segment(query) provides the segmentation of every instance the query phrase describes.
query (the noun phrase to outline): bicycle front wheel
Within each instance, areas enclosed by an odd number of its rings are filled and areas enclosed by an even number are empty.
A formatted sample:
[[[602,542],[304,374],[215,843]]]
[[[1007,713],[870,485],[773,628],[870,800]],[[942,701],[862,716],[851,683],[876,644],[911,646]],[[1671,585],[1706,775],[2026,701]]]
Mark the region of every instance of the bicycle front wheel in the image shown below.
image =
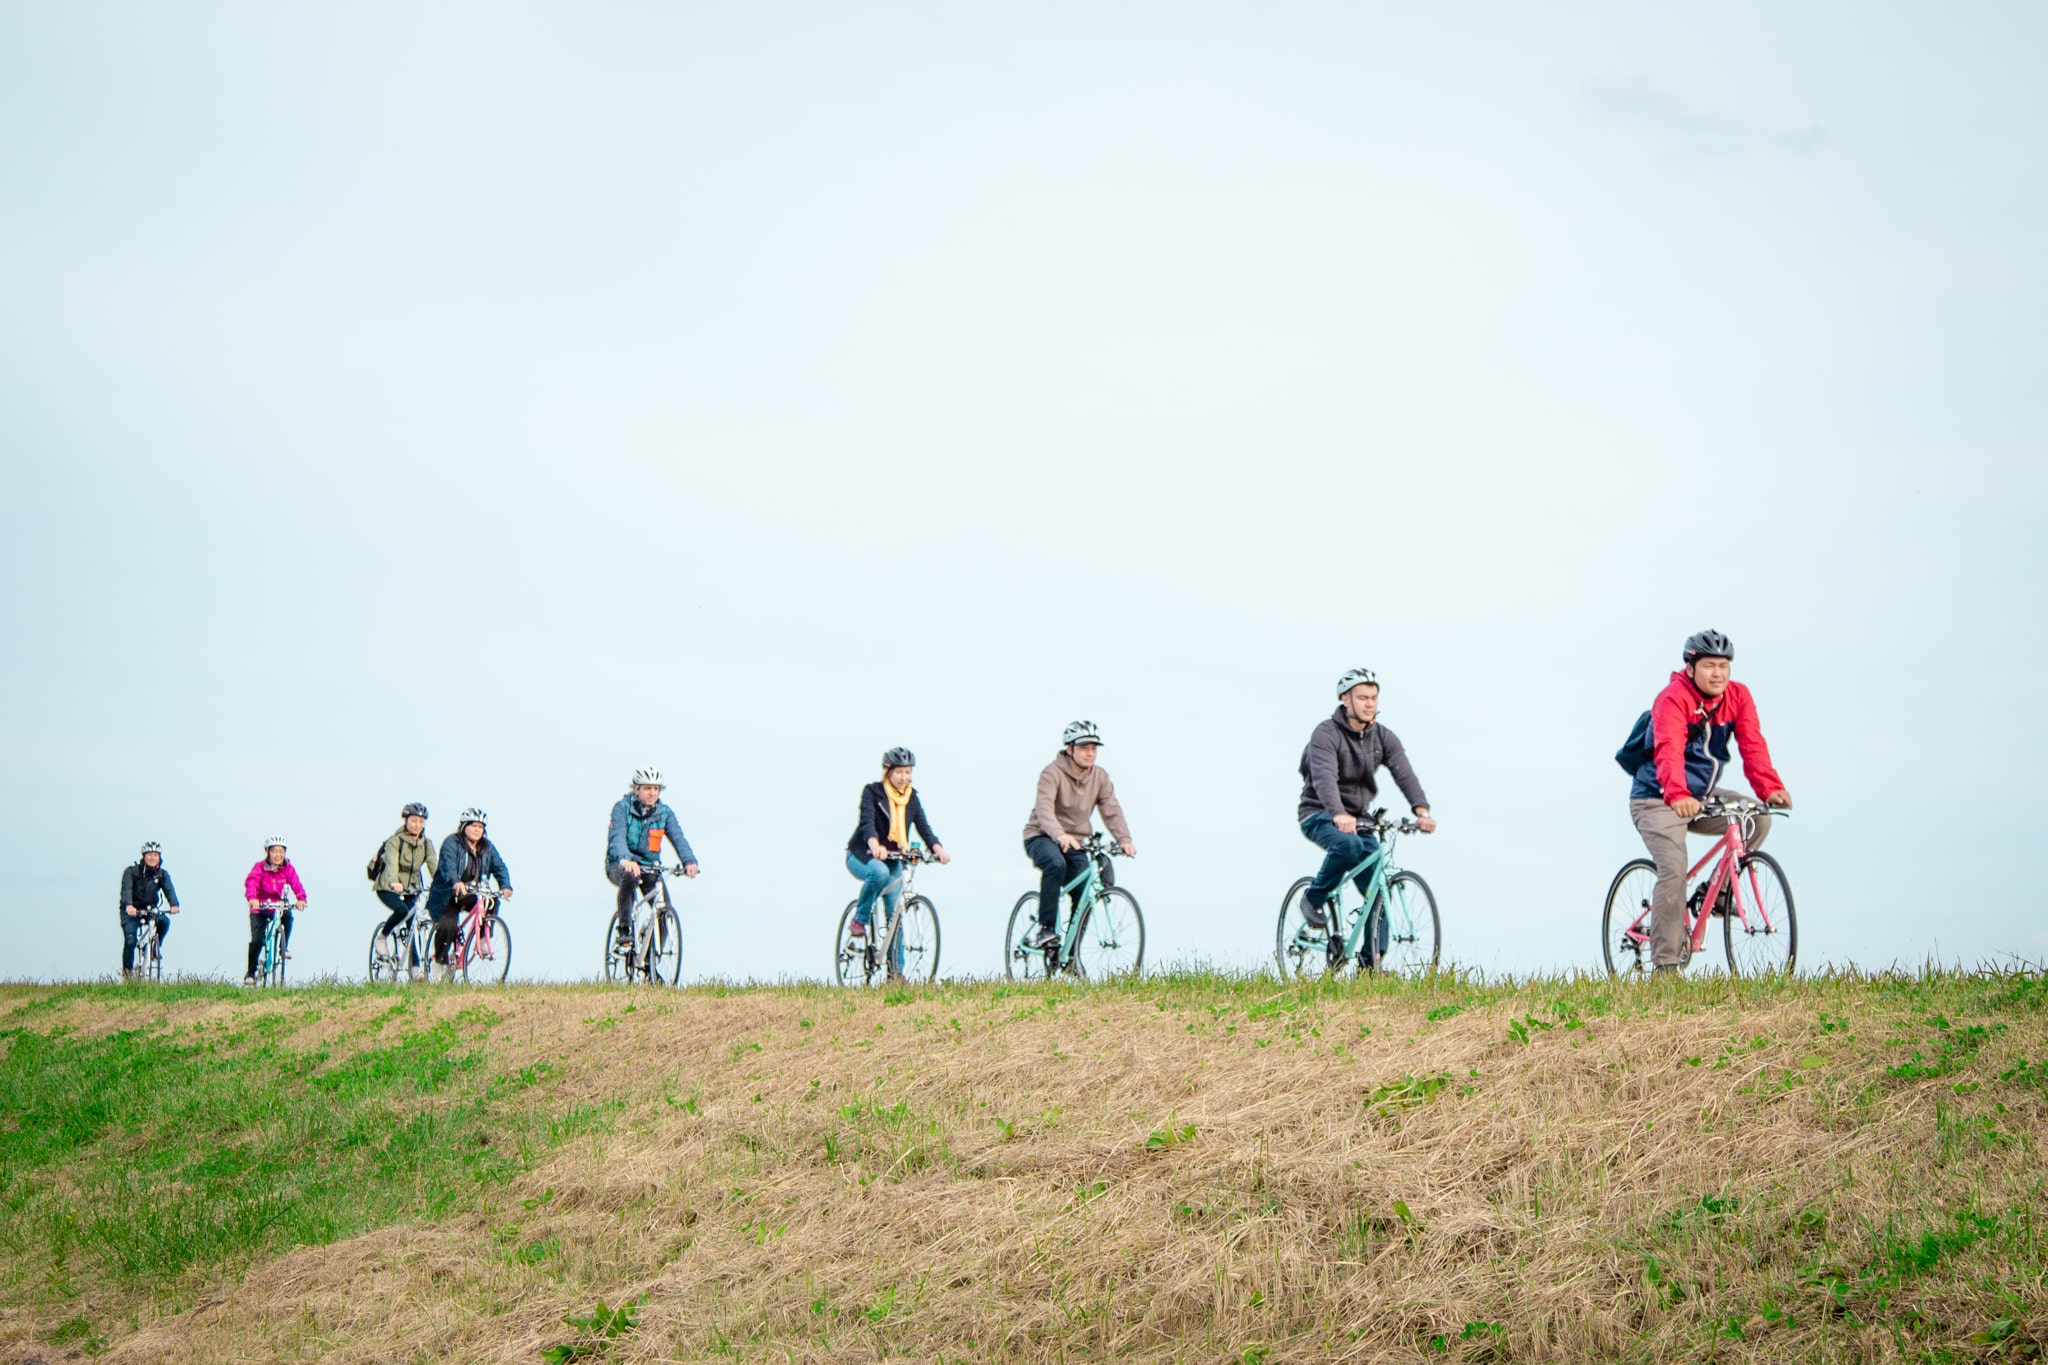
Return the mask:
[[[926,897],[919,895],[906,900],[899,911],[900,927],[899,931],[903,957],[902,973],[912,983],[930,983],[936,979],[940,959],[941,933],[935,905]]]
[[[644,946],[644,960],[640,965],[649,984],[675,985],[679,979],[683,945],[679,918],[673,908],[663,907],[652,921]]]
[[[1723,915],[1725,945],[1731,976],[1789,975],[1795,967],[1797,944],[1796,915],[1788,880],[1772,856],[1755,852],[1744,857],[1738,875],[1740,909]]]
[[[1389,877],[1383,908],[1387,921],[1379,967],[1380,971],[1409,976],[1423,975],[1437,969],[1440,952],[1440,922],[1432,891],[1418,874],[1404,870]]]
[[[604,979],[611,983],[629,982],[632,978],[632,971],[628,964],[634,954],[631,940],[621,938],[617,931],[615,913],[607,913],[604,925]]]
[[[465,938],[461,948],[463,980],[487,984],[500,984],[507,978],[512,954],[512,936],[508,925],[500,915],[492,914],[483,917]]]
[[[1639,978],[1653,966],[1650,938],[1650,915],[1656,880],[1655,864],[1647,858],[1637,858],[1624,864],[1611,884],[1603,913],[1601,932],[1604,963],[1611,976]]]
[[[1004,961],[1006,976],[1013,980],[1029,980],[1041,972],[1049,980],[1054,970],[1054,949],[1031,949],[1026,941],[1036,926],[1039,895],[1038,891],[1031,891],[1019,898],[1009,918],[1005,938]]]
[[[1082,977],[1099,983],[1120,976],[1137,976],[1142,970],[1145,934],[1142,913],[1134,897],[1122,887],[1112,887],[1102,892],[1075,936],[1074,961]]]

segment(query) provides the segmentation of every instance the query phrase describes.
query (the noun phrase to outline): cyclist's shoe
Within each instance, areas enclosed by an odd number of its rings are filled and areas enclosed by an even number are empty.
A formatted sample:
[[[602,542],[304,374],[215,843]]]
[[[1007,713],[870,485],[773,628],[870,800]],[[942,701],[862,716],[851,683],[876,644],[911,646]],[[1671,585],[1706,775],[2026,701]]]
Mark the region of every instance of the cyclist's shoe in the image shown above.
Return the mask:
[[[1324,907],[1312,904],[1304,894],[1300,907],[1304,922],[1310,927],[1317,930],[1325,930],[1328,926],[1328,919],[1324,911]]]
[[[1658,964],[1653,967],[1653,976],[1663,976],[1668,975],[1675,976],[1681,972],[1682,968],[1677,964]]]
[[[291,960],[292,955],[288,949],[286,949],[281,951],[280,957],[285,960]]]
[[[243,985],[246,987],[252,987],[256,985],[256,977],[252,974],[244,976]]]
[[[1059,936],[1052,928],[1039,924],[1033,927],[1024,940],[1024,946],[1033,949],[1043,949],[1056,946],[1059,941]]]
[[[850,937],[854,939],[861,939],[867,936],[867,924],[857,919],[852,922],[849,932]]]

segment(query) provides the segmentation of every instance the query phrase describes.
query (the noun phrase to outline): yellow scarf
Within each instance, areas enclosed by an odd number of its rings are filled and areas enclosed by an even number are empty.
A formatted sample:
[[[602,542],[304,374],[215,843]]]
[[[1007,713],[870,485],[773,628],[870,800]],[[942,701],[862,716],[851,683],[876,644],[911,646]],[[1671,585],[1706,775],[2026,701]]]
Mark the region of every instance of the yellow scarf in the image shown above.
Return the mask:
[[[908,807],[914,787],[905,790],[899,794],[894,786],[885,779],[882,785],[889,805],[890,819],[887,841],[897,849],[908,848]]]

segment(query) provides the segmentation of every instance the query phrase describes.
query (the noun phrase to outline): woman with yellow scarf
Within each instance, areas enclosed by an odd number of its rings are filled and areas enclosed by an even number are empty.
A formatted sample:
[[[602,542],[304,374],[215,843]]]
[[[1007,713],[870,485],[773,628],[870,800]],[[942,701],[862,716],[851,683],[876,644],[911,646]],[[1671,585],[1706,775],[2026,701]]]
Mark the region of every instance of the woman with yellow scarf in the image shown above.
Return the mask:
[[[882,899],[891,918],[897,913],[904,881],[903,864],[891,855],[899,855],[908,847],[910,832],[914,827],[932,856],[942,864],[951,860],[929,824],[912,783],[915,755],[901,746],[889,748],[882,757],[883,780],[868,784],[861,794],[858,825],[848,843],[846,868],[862,885],[851,933],[857,941],[871,931],[875,901]],[[904,944],[899,934],[894,945],[888,970],[892,978],[902,974]]]

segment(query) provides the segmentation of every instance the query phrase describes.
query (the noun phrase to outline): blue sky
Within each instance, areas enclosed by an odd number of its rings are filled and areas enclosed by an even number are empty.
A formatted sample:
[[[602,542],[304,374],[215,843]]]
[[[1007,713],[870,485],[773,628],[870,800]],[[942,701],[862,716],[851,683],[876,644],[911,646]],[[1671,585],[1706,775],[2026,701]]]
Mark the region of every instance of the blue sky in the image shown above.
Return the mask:
[[[690,974],[764,979],[825,973],[857,791],[889,744],[916,748],[927,808],[957,860],[923,879],[943,916],[948,972],[997,971],[1002,919],[1032,878],[1018,843],[1036,773],[1075,716],[1097,720],[1141,851],[1122,876],[1147,908],[1154,960],[1263,961],[1281,891],[1315,859],[1293,826],[1298,753],[1346,666],[1371,665],[1444,827],[1401,852],[1438,889],[1450,959],[1497,972],[1594,965],[1606,881],[1637,848],[1613,751],[1700,626],[1728,631],[1799,811],[1772,841],[1798,893],[1808,964],[2048,956],[2037,871],[2044,690],[2032,551],[2043,539],[2048,207],[2039,7],[1727,6],[1692,15],[1630,7],[1158,6],[5,6],[0,14],[0,453],[9,492],[0,604],[0,976],[83,977],[117,966],[116,886],[142,839],[161,839],[188,907],[170,941],[173,969],[239,970],[241,879],[266,834],[285,833],[314,897],[297,964],[354,973],[375,912],[360,868],[405,801],[486,808],[515,878],[521,968],[564,977],[597,967],[605,815],[636,763],[658,762],[707,873],[683,895]]]

